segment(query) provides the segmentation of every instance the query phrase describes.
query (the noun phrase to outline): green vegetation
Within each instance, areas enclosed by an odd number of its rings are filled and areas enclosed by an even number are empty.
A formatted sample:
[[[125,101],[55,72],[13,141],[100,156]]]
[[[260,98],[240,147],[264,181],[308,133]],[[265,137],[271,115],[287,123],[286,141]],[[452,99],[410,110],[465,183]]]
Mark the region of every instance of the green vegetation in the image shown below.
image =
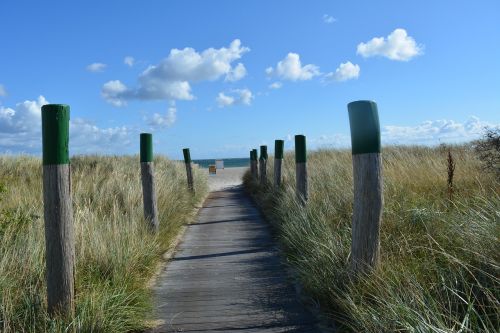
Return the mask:
[[[76,316],[72,322],[49,319],[46,312],[45,267],[45,248],[42,194],[42,164],[40,159],[29,157],[0,157],[0,332],[69,332],[73,330],[80,332],[127,332],[143,329],[151,306],[151,293],[147,285],[157,269],[161,256],[171,245],[181,226],[193,216],[195,204],[204,198],[208,190],[206,179],[202,172],[195,168],[196,198],[187,191],[185,168],[184,164],[155,157],[155,173],[157,188],[160,231],[158,237],[150,234],[143,216],[142,194],[139,161],[138,157],[107,157],[85,156],[71,159],[76,251]]]
[[[290,264],[296,272],[306,292],[320,303],[323,313],[340,326],[340,332],[498,332],[500,325],[499,237],[500,233],[500,183],[494,172],[485,172],[471,146],[451,146],[454,164],[453,198],[449,201],[447,148],[407,147],[388,147],[383,150],[384,197],[385,203],[381,232],[381,265],[373,272],[355,281],[350,279],[348,268],[351,242],[352,190],[352,164],[350,150],[322,150],[308,155],[309,201],[305,209],[295,198],[295,163],[293,155],[286,153],[284,163],[284,187],[275,191],[271,184],[261,187],[246,173],[245,185],[276,229]],[[268,168],[273,170],[271,157]]]

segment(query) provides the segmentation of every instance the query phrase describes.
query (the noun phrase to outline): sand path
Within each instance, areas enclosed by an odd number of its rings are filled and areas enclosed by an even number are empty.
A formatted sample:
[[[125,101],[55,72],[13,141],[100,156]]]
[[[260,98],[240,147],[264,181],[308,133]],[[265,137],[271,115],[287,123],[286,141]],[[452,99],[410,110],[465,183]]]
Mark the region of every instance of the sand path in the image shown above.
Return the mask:
[[[235,167],[233,168],[218,169],[216,175],[209,175],[208,183],[210,191],[215,191],[220,190],[242,184],[242,178],[244,174],[249,168],[247,167]],[[208,173],[208,169],[205,169],[207,173]]]

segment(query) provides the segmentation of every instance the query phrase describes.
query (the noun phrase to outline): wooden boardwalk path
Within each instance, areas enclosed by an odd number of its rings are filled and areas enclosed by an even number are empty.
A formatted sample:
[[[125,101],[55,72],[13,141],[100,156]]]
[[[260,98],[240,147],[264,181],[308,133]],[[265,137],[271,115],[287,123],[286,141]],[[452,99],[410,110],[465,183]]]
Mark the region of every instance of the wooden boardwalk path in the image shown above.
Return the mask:
[[[156,318],[163,320],[163,324],[151,332],[264,332],[318,332],[313,316],[307,312],[298,300],[268,226],[241,187],[212,192],[199,213],[197,223],[189,225],[182,242],[178,247],[175,255],[162,273],[154,290]]]

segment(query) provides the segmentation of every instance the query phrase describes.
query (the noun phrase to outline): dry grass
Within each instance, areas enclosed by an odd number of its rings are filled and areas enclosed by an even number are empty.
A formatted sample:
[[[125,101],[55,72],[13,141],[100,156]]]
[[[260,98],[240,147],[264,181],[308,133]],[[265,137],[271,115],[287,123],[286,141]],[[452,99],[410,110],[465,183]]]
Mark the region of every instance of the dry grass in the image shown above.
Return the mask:
[[[72,322],[48,319],[46,311],[43,208],[42,203],[41,160],[31,157],[0,157],[0,332],[63,332],[75,329],[80,332],[128,332],[142,329],[151,306],[151,293],[146,286],[163,253],[191,214],[195,205],[205,196],[208,190],[205,176],[195,167],[196,197],[192,196],[187,190],[184,164],[161,158],[155,158],[155,171],[160,222],[160,232],[158,236],[150,235],[143,217],[142,194],[138,157],[109,157],[85,156],[72,159],[72,185],[76,242],[76,316]]]
[[[447,150],[440,148],[412,147],[387,147],[383,152],[385,205],[381,233],[381,265],[375,272],[357,281],[350,280],[348,270],[350,249],[352,205],[352,164],[350,152],[343,150],[324,150],[310,154],[308,162],[310,200],[306,208],[297,203],[294,193],[295,174],[293,154],[286,154],[284,164],[284,188],[276,191],[270,186],[260,187],[246,174],[245,184],[277,229],[291,265],[295,268],[306,291],[320,303],[324,313],[337,323],[341,332],[498,332],[500,327],[499,237],[500,233],[500,185],[495,175],[484,172],[469,146],[451,147],[456,165],[453,187],[453,201],[448,200],[447,173]],[[269,170],[274,170],[270,159]]]

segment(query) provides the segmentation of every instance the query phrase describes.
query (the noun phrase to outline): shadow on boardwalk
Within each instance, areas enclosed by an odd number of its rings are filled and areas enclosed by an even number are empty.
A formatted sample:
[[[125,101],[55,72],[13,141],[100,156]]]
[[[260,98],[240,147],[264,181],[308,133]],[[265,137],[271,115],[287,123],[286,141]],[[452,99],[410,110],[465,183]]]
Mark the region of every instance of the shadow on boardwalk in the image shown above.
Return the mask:
[[[154,289],[155,297],[155,315],[163,324],[150,332],[319,332],[314,318],[298,300],[294,289],[289,279],[268,226],[262,219],[258,211],[240,187],[234,188],[211,193],[200,212],[196,223],[190,225],[174,257],[160,276]]]

